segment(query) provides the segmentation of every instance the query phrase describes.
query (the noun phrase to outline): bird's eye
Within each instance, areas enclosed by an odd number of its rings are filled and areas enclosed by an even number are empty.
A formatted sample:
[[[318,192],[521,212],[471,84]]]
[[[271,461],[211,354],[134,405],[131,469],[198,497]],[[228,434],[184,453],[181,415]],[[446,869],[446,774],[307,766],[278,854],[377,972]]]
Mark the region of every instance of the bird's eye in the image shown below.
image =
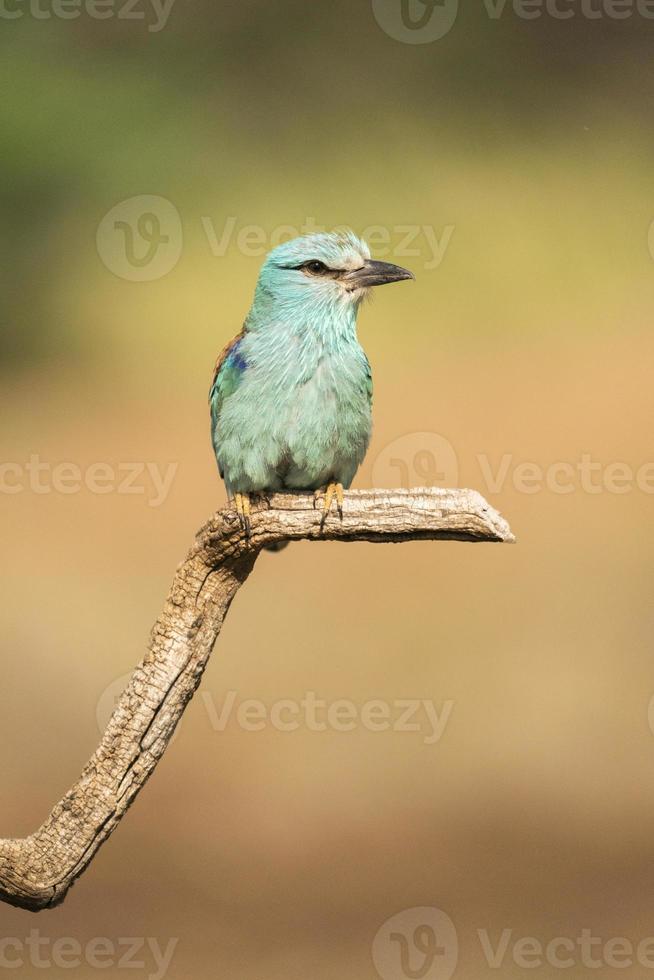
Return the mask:
[[[326,273],[329,271],[327,266],[319,260],[314,260],[305,264],[305,268],[310,272],[316,275],[321,275]]]

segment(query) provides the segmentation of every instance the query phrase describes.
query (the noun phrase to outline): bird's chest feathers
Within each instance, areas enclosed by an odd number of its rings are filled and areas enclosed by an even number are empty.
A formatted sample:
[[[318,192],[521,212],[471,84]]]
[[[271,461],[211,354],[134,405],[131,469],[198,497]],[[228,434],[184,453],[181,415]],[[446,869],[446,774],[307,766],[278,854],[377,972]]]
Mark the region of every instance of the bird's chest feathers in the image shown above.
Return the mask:
[[[259,400],[274,403],[277,412],[285,414],[287,424],[300,413],[319,408],[324,413],[344,411],[356,401],[367,399],[368,362],[353,329],[337,332],[302,330],[271,330],[264,339],[263,349],[252,352],[250,380]]]
[[[358,342],[354,326],[335,335],[268,324],[265,329],[245,334],[238,353],[246,366],[237,390],[225,402],[218,425],[223,457],[233,457],[229,480],[231,486],[249,488],[316,488],[333,479],[349,486],[367,448],[371,432],[370,371],[366,356]]]

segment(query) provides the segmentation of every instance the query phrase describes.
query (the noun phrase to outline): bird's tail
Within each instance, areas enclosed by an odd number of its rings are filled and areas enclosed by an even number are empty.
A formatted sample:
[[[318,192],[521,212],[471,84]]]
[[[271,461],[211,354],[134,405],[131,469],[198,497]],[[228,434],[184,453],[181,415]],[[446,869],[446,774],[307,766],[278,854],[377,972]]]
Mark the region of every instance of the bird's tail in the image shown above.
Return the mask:
[[[264,550],[271,552],[278,552],[282,550],[287,547],[290,543],[290,541],[280,541],[265,547]]]

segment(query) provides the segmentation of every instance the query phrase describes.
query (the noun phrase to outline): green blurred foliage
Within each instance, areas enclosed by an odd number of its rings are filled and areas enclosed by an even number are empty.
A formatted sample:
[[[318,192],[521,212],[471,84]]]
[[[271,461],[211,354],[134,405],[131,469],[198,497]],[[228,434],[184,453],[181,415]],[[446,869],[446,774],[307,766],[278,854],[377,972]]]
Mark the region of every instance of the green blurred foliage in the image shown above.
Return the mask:
[[[3,22],[0,44],[0,128],[4,136],[0,168],[0,204],[3,216],[2,259],[6,285],[0,297],[0,364],[10,366],[66,351],[69,356],[103,360],[112,341],[97,324],[92,303],[82,309],[77,294],[105,290],[107,273],[95,253],[94,235],[100,218],[117,202],[136,194],[160,194],[173,200],[196,234],[201,214],[212,214],[219,225],[228,214],[266,227],[315,215],[325,223],[454,223],[459,244],[476,224],[492,225],[484,246],[471,240],[438,276],[438,289],[459,292],[448,313],[464,332],[488,319],[503,324],[511,291],[496,274],[495,259],[505,271],[515,264],[512,287],[520,295],[530,270],[520,268],[519,239],[529,234],[541,244],[533,258],[566,292],[567,299],[587,309],[587,272],[606,269],[606,240],[613,241],[649,183],[651,167],[651,69],[648,65],[654,23],[642,20],[522,20],[508,13],[492,21],[484,8],[462,7],[451,34],[434,44],[406,45],[389,38],[375,22],[369,4],[285,2],[193,3],[178,0],[164,29],[149,33],[146,21],[22,18]],[[471,277],[487,278],[484,306],[465,308]],[[110,298],[115,320],[125,320],[125,285]],[[630,239],[641,256],[647,225],[630,229]],[[584,226],[583,253],[577,263],[574,234],[577,217]],[[258,264],[249,260],[237,271],[252,282]],[[181,269],[175,271],[178,298],[189,285]],[[619,281],[627,270],[614,255],[610,268]],[[522,302],[522,316],[531,322],[530,294]],[[195,253],[185,250],[185,260],[203,268]],[[596,243],[596,253],[588,255],[588,238]],[[555,259],[568,248],[567,262]]]

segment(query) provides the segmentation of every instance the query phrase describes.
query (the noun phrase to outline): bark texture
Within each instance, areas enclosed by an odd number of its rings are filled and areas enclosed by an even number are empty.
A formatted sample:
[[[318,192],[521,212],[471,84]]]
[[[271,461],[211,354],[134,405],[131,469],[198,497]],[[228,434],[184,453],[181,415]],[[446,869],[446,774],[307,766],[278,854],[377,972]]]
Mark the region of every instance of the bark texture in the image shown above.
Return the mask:
[[[329,540],[387,542],[426,539],[509,542],[514,540],[507,523],[475,491],[430,489],[350,491],[346,494],[342,521],[334,512],[320,531],[320,500],[316,503],[312,494],[277,494],[262,499],[253,506],[251,538],[247,540],[232,510],[218,511],[198,533],[194,546],[177,570],[164,608],[152,631],[148,652],[135,670],[119,702],[96,751],[77,781],[35,833],[24,839],[0,839],[0,900],[35,912],[59,904],[77,878],[83,873],[104,841],[111,835],[164,753],[182,713],[197,688],[232,599],[250,573],[263,547],[286,540]]]

